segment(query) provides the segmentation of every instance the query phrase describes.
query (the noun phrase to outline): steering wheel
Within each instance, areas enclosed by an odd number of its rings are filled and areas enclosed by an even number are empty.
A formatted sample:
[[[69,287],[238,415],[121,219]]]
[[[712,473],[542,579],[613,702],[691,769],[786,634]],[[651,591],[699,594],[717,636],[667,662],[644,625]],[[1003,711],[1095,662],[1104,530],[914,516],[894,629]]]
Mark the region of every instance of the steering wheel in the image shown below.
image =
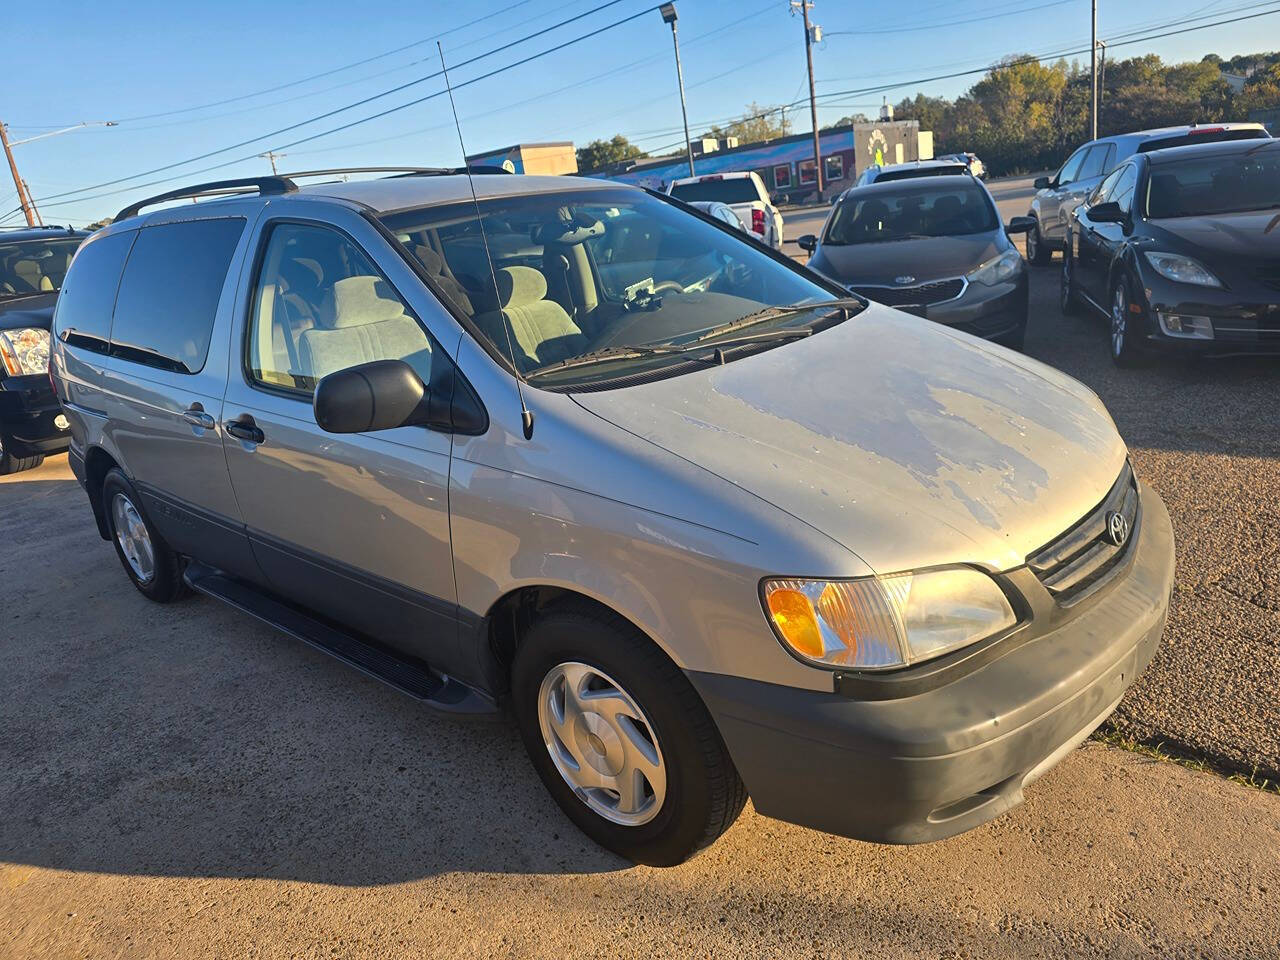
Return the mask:
[[[672,290],[682,293],[686,292],[685,287],[676,281],[670,280],[664,280],[653,285],[652,292],[655,295],[665,290]]]

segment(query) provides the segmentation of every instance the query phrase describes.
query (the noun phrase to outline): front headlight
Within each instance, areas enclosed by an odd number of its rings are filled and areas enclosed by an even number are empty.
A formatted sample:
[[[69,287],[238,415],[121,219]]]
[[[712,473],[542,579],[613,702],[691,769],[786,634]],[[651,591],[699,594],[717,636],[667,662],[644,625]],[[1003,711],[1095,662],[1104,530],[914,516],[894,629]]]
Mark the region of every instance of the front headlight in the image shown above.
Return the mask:
[[[979,641],[1014,626],[1017,619],[1004,593],[991,577],[969,567],[955,567],[850,580],[774,579],[764,581],[762,593],[766,612],[783,643],[800,657],[817,665],[861,669],[883,669],[911,665]]]
[[[45,373],[48,367],[50,344],[50,331],[38,328],[20,328],[20,329],[0,331],[0,363],[9,375]]]
[[[1222,282],[1203,265],[1194,259],[1183,255],[1148,251],[1143,254],[1153,269],[1163,277],[1172,281],[1194,285],[1221,288]]]
[[[987,285],[995,285],[1010,279],[1015,275],[1021,264],[1022,259],[1020,253],[1015,249],[1011,249],[987,261],[968,274],[968,279],[972,282]]]

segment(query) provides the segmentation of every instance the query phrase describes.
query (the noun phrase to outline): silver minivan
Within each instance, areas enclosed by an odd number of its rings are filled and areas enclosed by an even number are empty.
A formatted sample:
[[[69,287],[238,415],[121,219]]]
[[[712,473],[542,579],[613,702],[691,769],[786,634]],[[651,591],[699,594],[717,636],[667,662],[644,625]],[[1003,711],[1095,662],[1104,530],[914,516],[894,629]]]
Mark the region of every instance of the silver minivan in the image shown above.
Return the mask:
[[[57,305],[50,372],[72,428],[71,466],[86,490],[98,528],[143,596],[165,603],[191,589],[223,600],[443,711],[465,716],[513,715],[537,772],[568,817],[603,846],[639,863],[678,864],[728,829],[750,795],[759,813],[845,836],[894,844],[937,840],[977,826],[1019,803],[1028,785],[1098,727],[1153,656],[1163,629],[1175,563],[1170,522],[1160,498],[1133,473],[1125,446],[1098,397],[1073,379],[1019,354],[855,297],[718,222],[651,192],[592,179],[482,174],[422,170],[396,177],[300,187],[287,176],[204,184],[131,206],[79,249]],[[141,207],[181,198],[203,199],[140,214]]]

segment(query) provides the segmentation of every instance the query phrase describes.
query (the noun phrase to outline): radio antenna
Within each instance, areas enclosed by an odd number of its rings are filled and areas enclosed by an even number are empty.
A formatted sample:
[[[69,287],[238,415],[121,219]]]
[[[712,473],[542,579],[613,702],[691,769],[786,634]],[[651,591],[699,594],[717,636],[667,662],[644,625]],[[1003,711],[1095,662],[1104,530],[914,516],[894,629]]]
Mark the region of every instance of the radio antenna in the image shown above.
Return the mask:
[[[508,349],[508,354],[513,368],[516,372],[516,390],[521,410],[521,417],[524,435],[527,440],[532,438],[534,419],[533,412],[526,406],[522,391],[521,378],[515,359],[510,327],[502,313],[501,301],[495,269],[472,175],[445,61],[442,44],[437,40],[438,51],[442,66],[442,72],[457,133],[465,170],[491,278]]]

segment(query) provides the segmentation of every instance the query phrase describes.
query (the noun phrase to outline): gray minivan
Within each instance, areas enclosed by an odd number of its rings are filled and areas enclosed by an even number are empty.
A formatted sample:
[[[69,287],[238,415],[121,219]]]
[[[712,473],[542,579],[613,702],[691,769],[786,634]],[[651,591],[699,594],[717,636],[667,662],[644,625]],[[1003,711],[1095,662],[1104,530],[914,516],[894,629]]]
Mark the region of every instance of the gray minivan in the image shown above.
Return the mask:
[[[1020,803],[1024,789],[1100,725],[1153,655],[1163,630],[1175,563],[1170,522],[1160,498],[1133,473],[1125,446],[1097,396],[1062,373],[1013,352],[856,297],[717,221],[639,188],[569,177],[475,175],[414,170],[408,176],[301,187],[285,176],[205,184],[130,206],[77,252],[56,308],[51,374],[72,428],[71,466],[86,490],[98,528],[143,596],[166,603],[190,589],[221,599],[448,713],[514,716],[535,769],[568,817],[599,843],[638,863],[678,864],[732,825],[749,793],[759,813],[846,836],[895,844],[937,840],[974,827]],[[204,199],[140,214],[142,206],[180,198]]]

